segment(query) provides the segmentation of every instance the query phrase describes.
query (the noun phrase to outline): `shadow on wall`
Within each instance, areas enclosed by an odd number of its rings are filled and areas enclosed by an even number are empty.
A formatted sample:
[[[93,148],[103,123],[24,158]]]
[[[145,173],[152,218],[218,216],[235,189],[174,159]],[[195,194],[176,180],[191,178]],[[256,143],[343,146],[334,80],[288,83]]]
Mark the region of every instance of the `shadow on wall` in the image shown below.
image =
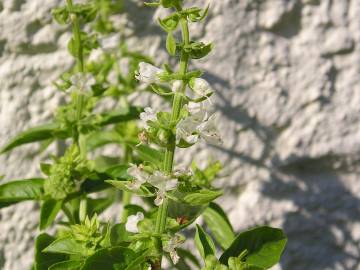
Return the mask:
[[[331,269],[358,270],[360,266],[360,242],[353,239],[352,233],[355,229],[350,226],[360,220],[360,200],[351,193],[344,184],[350,178],[356,176],[343,169],[334,171],[328,164],[332,164],[334,159],[340,159],[328,156],[320,159],[310,159],[300,160],[294,164],[281,168],[263,188],[263,194],[275,200],[287,199],[292,201],[300,211],[293,213],[289,213],[284,216],[283,226],[289,238],[289,243],[282,262],[283,269],[302,270]]]
[[[252,130],[259,139],[265,146],[262,155],[257,159],[234,150],[221,147],[215,147],[220,151],[226,153],[229,157],[254,166],[268,169],[271,173],[271,179],[263,186],[262,195],[268,197],[275,201],[286,200],[292,201],[299,211],[287,213],[283,216],[283,227],[289,238],[289,242],[281,263],[282,269],[301,270],[328,270],[332,269],[347,270],[360,270],[360,242],[353,239],[352,231],[354,232],[353,224],[360,222],[360,199],[350,192],[345,184],[355,178],[359,158],[346,156],[324,156],[316,159],[308,158],[294,158],[291,164],[279,164],[272,147],[276,140],[276,130],[259,122],[255,117],[251,117],[245,108],[232,106],[230,100],[221,92],[216,93],[222,104],[217,108],[228,121],[234,121]],[[230,89],[229,84],[211,73],[206,73],[206,79],[221,86],[222,89]],[[269,165],[265,165],[265,161],[273,160]],[[353,160],[353,164],[348,164],[346,160]]]

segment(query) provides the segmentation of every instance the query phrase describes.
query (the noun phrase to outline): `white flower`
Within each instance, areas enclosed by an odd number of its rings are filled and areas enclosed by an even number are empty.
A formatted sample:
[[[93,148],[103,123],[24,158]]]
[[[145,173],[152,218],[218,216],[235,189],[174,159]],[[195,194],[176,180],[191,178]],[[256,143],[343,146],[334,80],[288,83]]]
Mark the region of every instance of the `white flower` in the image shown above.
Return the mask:
[[[91,91],[91,86],[95,84],[96,82],[95,78],[89,73],[78,73],[71,76],[70,79],[72,85],[69,89],[68,91],[72,92],[74,91],[78,91],[83,93],[87,93]]]
[[[142,113],[140,115],[140,119],[143,121],[145,129],[148,130],[149,128],[148,124],[146,123],[149,121],[156,121],[157,119],[156,113],[150,107],[146,107]]]
[[[195,121],[190,117],[186,117],[188,118],[183,119],[177,124],[176,131],[176,142],[179,143],[181,139],[190,144],[195,144],[198,140],[198,135],[193,133],[197,132],[197,128],[199,124],[199,122]]]
[[[171,259],[174,264],[177,264],[180,258],[177,253],[176,250],[177,247],[181,245],[184,241],[180,235],[177,234],[173,237],[172,237],[164,248],[165,253],[166,252],[169,252],[170,254]]]
[[[222,144],[222,140],[219,132],[217,126],[217,117],[214,113],[213,115],[209,117],[209,119],[201,124],[197,127],[197,130],[200,136],[201,137],[209,143],[214,144]]]
[[[131,183],[132,184],[128,184],[128,188],[135,190],[139,189],[141,185],[147,181],[150,175],[145,171],[141,165],[140,166],[134,165],[136,164],[131,164],[131,166],[127,169],[127,173],[134,178],[133,179]]]
[[[139,222],[144,219],[144,216],[142,212],[137,212],[137,214],[135,215],[130,215],[127,219],[127,221],[125,225],[126,231],[128,231],[134,233],[138,233],[138,229],[137,226],[138,222]]]
[[[163,70],[152,65],[144,62],[141,62],[139,65],[139,72],[135,75],[136,79],[144,83],[149,84],[156,83],[160,82],[158,75],[164,72]]]
[[[210,112],[205,107],[204,103],[196,103],[190,102],[187,106],[190,116],[183,119],[177,124],[176,135],[176,141],[178,144],[182,138],[185,141],[190,144],[195,144],[198,140],[199,136],[208,142],[212,144],[221,144],[222,142],[217,126],[217,118],[214,114],[209,117]]]
[[[180,80],[175,80],[172,84],[172,92],[177,93],[175,92],[179,92],[181,91],[183,86],[183,82]]]
[[[192,121],[200,123],[201,122],[205,121],[208,117],[210,113],[209,109],[210,105],[208,106],[205,105],[205,102],[197,103],[193,102],[189,102],[187,106],[186,106],[190,114],[190,119],[191,117]]]
[[[205,97],[212,93],[213,91],[211,87],[207,81],[201,78],[195,78],[190,81],[190,87],[195,93],[201,97]]]
[[[158,189],[156,193],[157,197],[154,201],[155,205],[158,206],[162,204],[165,197],[165,193],[176,188],[178,184],[178,180],[176,179],[172,179],[167,175],[159,171],[155,171],[154,174],[149,177],[148,182],[152,185],[156,187]]]
[[[193,171],[191,169],[182,167],[180,168],[178,168],[174,170],[173,175],[174,177],[178,178],[184,176],[191,176],[193,175]]]

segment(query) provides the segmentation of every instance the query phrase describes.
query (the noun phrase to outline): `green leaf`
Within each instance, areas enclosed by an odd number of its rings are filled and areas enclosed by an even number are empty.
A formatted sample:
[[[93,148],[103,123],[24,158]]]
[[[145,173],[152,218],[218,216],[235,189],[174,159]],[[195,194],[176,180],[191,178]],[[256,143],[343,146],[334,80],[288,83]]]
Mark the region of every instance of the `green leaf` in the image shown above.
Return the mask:
[[[101,114],[100,126],[105,126],[111,124],[138,119],[139,116],[142,111],[143,110],[139,107],[129,106],[131,107],[116,110]]]
[[[80,44],[77,39],[76,41],[74,38],[71,38],[68,43],[67,49],[68,47],[68,51],[74,58],[78,57],[79,47],[80,49]]]
[[[40,168],[41,172],[47,176],[51,175],[50,174],[51,164],[44,163],[40,163]]]
[[[176,52],[176,42],[172,32],[168,32],[166,43],[166,47],[168,52],[169,52],[170,55],[175,56]]]
[[[91,270],[98,269],[109,270],[114,269],[121,270],[125,270],[128,265],[136,258],[136,253],[130,249],[123,247],[113,247],[115,248],[102,249],[97,251],[91,256],[87,258],[84,265],[80,270]],[[115,267],[116,264],[116,269]]]
[[[32,200],[41,200],[43,195],[43,189],[44,179],[40,178],[32,178],[34,179],[19,180],[15,181],[11,181],[0,186],[0,203],[16,203],[21,201]]]
[[[174,13],[169,16],[163,19],[158,19],[160,25],[166,32],[170,32],[174,31],[177,27],[180,19],[180,17],[178,13]]]
[[[49,123],[51,124],[47,124],[32,128],[29,129],[23,132],[22,132],[16,136],[1,149],[0,153],[4,153],[13,149],[14,148],[24,144],[32,143],[34,142],[46,140],[52,138],[54,133],[58,128],[58,125],[53,123]]]
[[[143,185],[137,190],[133,190],[129,188],[128,187],[131,182],[129,181],[121,181],[111,180],[107,180],[104,182],[108,183],[121,190],[124,191],[136,194],[143,197],[150,197],[154,196],[154,193],[153,193],[147,188]]]
[[[200,59],[204,57],[210,53],[213,48],[213,46],[211,43],[206,45],[201,42],[197,43],[190,44],[191,48],[189,48],[190,53],[190,57],[193,59]]]
[[[235,238],[235,233],[234,235],[233,229],[225,213],[220,206],[215,203],[211,202],[203,214],[204,220],[206,224],[210,229],[212,234],[217,242],[224,250],[228,248],[231,244]]]
[[[209,255],[215,255],[216,249],[214,244],[211,238],[203,229],[200,225],[196,224],[196,230],[195,239],[195,244],[202,258],[204,259]]]
[[[81,269],[81,268],[84,263],[84,261],[82,260],[70,260],[68,261],[60,262],[52,265],[49,269],[50,270],[77,270]]]
[[[228,249],[224,252],[220,258],[220,262],[223,264],[227,264],[230,257],[236,257],[246,250],[247,251],[246,262],[254,266],[262,268],[267,269],[278,263],[283,252],[287,241],[287,237],[281,229],[272,228],[267,226],[262,226],[264,227],[259,227],[240,233],[236,238]]]
[[[107,169],[106,169],[105,173],[111,177],[117,179],[130,179],[130,177],[127,173],[127,169],[130,167],[128,165],[124,165],[120,164],[122,165],[116,165],[111,167]]]
[[[48,270],[50,266],[58,262],[65,260],[65,256],[64,255],[56,254],[46,254],[42,252],[43,249],[52,243],[52,242],[56,239],[51,236],[45,233],[44,234],[40,234],[36,239],[35,244],[35,257],[34,270]]]
[[[57,8],[54,8],[51,13],[54,19],[60,24],[65,25],[70,23],[70,18],[69,13],[66,7],[61,7]]]
[[[88,204],[88,215],[91,216],[95,214],[99,215],[114,203],[114,202],[116,198],[114,192],[111,193],[113,194],[107,194],[109,195],[105,198],[91,199],[93,198],[87,198]]]
[[[183,200],[187,203],[191,205],[201,205],[209,203],[217,198],[223,194],[223,191],[221,190],[212,190],[202,189],[204,190],[197,191],[189,194],[184,197]]]
[[[147,161],[155,165],[159,168],[161,168],[163,163],[164,157],[164,152],[157,150],[146,145],[141,144],[137,146],[136,145],[135,151],[143,161]]]
[[[234,257],[229,258],[228,262],[229,268],[229,269],[234,270],[265,270],[262,268],[260,268],[256,266],[254,266],[242,261],[241,254],[240,256],[236,258]]]
[[[119,245],[124,242],[130,242],[130,234],[127,230],[126,232],[125,224],[123,223],[119,223],[121,224],[117,224],[112,227],[110,233],[110,241],[112,246],[116,246]]]
[[[183,259],[187,259],[193,263],[196,267],[200,268],[201,266],[199,260],[198,262],[198,258],[189,251],[185,249],[179,248],[177,248],[177,252],[180,258]]]
[[[86,138],[86,142],[87,150],[90,151],[102,146],[113,143],[121,143],[124,141],[123,140],[116,131],[113,130],[109,131],[100,130],[100,131],[93,132],[89,134]]]
[[[40,218],[40,222],[39,227],[40,225],[40,230],[43,230],[52,224],[52,223],[55,219],[62,206],[62,201],[51,199],[49,199],[44,202],[41,207]]]
[[[144,2],[145,6],[153,7],[157,7],[160,6],[160,2]]]
[[[64,237],[66,238],[61,238],[56,240],[53,242],[43,250],[43,252],[48,253],[60,253],[64,254],[73,255],[87,256],[88,254],[86,249],[80,244],[76,242],[73,238],[69,237]]]

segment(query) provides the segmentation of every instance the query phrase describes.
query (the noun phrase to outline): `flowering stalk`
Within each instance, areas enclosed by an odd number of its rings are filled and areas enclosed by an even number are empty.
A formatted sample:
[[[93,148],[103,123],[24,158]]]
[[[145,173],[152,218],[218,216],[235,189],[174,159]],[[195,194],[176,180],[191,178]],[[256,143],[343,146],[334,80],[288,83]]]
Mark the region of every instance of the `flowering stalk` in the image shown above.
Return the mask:
[[[168,146],[166,149],[163,170],[167,173],[171,173],[173,168],[174,159],[176,146],[176,141],[173,135]],[[158,213],[156,221],[156,233],[162,234],[165,229],[168,211],[168,200],[169,199],[165,198],[163,203],[160,207]],[[179,118],[180,112],[182,108],[182,97],[186,88],[186,84],[184,80],[180,92],[176,92],[173,98],[171,118],[171,121],[175,121]],[[181,18],[180,23],[181,23],[182,37],[184,45],[189,45],[190,38],[187,19],[185,18]],[[179,74],[185,75],[187,71],[189,60],[189,55],[184,51],[182,51],[180,62],[180,67]],[[156,265],[160,266],[161,270],[162,253],[162,249],[161,247],[159,261]],[[177,7],[177,11],[181,11],[181,7]]]
[[[82,43],[81,38],[81,32],[79,20],[76,14],[75,15],[74,13],[70,15],[72,25],[72,29],[74,41],[74,44],[77,44],[76,49],[76,57],[77,67],[78,71],[82,74],[84,73],[84,60]],[[81,118],[84,104],[84,97],[82,93],[77,93],[76,98],[76,118],[78,122]],[[74,129],[74,141],[76,141],[79,145],[79,133],[77,129]],[[73,1],[71,0],[66,0],[67,5],[69,10],[72,11],[73,9]]]

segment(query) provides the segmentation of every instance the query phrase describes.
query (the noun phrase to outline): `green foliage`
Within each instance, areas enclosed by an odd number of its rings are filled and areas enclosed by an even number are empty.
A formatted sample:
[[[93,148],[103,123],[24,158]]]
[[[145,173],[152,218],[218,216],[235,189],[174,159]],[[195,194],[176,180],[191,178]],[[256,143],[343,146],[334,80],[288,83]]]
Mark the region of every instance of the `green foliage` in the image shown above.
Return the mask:
[[[196,228],[195,241],[196,246],[202,258],[206,259],[205,258],[210,255],[215,255],[216,249],[215,251],[215,246],[211,238],[203,229],[200,225],[196,224]]]
[[[15,203],[28,200],[41,200],[43,197],[43,191],[44,179],[40,178],[32,178],[34,179],[19,180],[11,181],[0,186],[0,203]]]
[[[206,224],[209,228],[211,230],[212,234],[217,242],[223,249],[227,249],[232,243],[235,237],[232,226],[225,213],[220,206],[212,202],[203,213],[203,217]]]
[[[45,233],[39,235],[36,239],[35,244],[35,259],[34,270],[48,270],[50,266],[62,261],[66,258],[66,256],[61,254],[47,254],[43,253],[43,249],[45,248],[55,240],[55,238]]]
[[[58,128],[58,124],[45,124],[47,125],[42,125],[38,127],[32,128],[19,134],[9,142],[2,148],[0,152],[3,153],[12,150],[12,149],[21,145],[49,139],[53,137]]]
[[[49,199],[45,201],[44,201],[41,207],[40,218],[40,225],[39,223],[40,230],[43,230],[52,224],[52,223],[56,217],[61,208],[63,203],[61,200]]]
[[[279,261],[285,247],[287,239],[283,231],[279,229],[275,229],[270,227],[265,226],[252,229],[239,234],[233,242],[228,249],[226,249],[220,258],[220,262],[225,264],[230,257],[234,257],[239,256],[242,252],[247,251],[246,262],[262,269],[267,269],[273,266]]]

